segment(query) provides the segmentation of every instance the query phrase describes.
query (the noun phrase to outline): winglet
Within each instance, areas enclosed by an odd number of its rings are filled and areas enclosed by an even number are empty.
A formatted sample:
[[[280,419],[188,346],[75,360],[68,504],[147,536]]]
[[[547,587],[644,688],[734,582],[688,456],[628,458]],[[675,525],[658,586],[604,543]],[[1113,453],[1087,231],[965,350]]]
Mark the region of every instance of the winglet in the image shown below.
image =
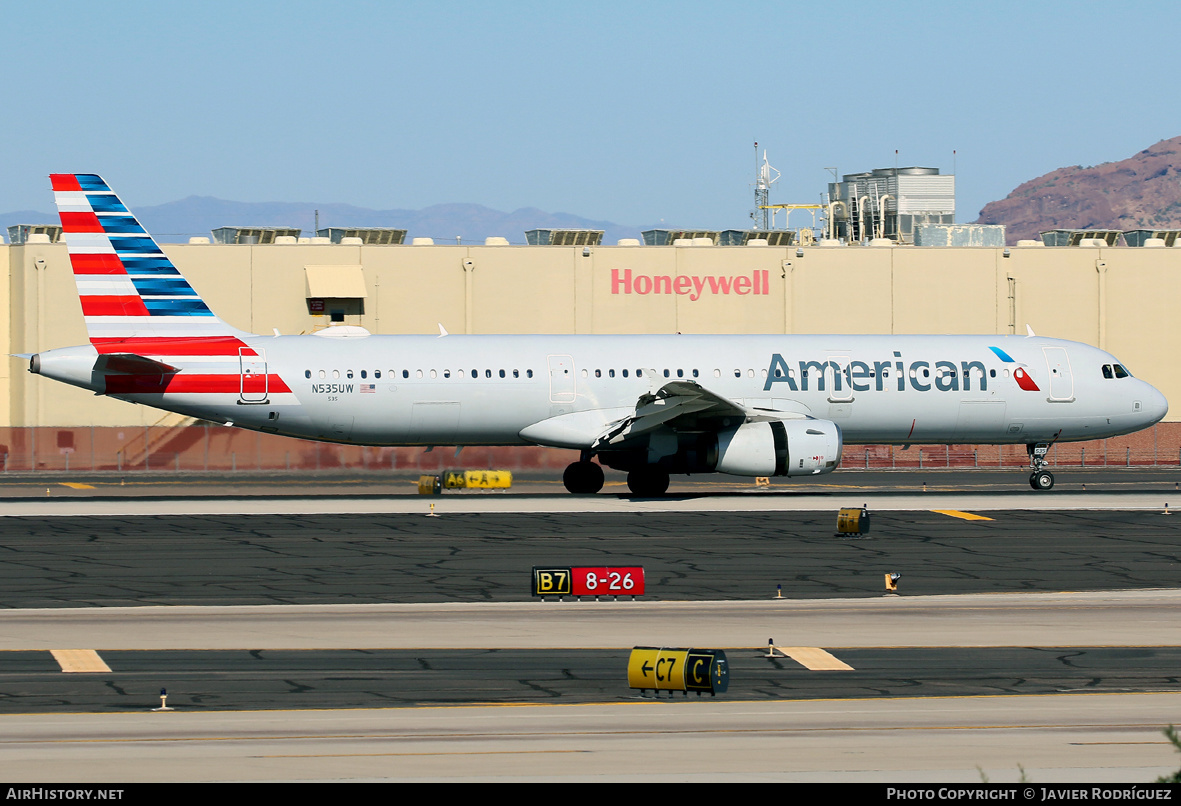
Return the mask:
[[[1027,337],[1035,337],[1036,335],[1033,330],[1031,326],[1027,323]]]
[[[438,323],[439,333],[440,338],[450,335],[449,334],[441,323]]]

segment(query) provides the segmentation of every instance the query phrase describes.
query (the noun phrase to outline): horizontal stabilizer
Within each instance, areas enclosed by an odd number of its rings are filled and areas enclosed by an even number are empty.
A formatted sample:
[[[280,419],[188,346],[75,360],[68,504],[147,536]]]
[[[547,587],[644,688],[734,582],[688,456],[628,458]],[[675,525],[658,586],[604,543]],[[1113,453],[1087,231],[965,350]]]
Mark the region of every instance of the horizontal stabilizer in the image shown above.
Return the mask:
[[[177,367],[139,355],[126,353],[99,355],[94,368],[96,372],[104,374],[130,374],[134,375],[175,373],[181,371]]]

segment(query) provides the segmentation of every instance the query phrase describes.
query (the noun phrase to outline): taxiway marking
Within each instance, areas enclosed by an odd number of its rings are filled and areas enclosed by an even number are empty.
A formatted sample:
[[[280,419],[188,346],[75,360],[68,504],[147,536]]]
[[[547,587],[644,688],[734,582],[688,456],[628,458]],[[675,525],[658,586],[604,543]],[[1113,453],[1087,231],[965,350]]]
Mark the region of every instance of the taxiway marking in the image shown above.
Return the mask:
[[[853,668],[826,651],[818,647],[783,647],[775,646],[775,649],[810,670],[853,670]]]
[[[52,655],[61,667],[63,673],[111,672],[111,670],[95,650],[73,649],[75,650],[51,650]]]
[[[988,517],[958,510],[929,510],[934,513],[946,515],[952,517],[972,521],[976,520],[989,521],[994,520]]]

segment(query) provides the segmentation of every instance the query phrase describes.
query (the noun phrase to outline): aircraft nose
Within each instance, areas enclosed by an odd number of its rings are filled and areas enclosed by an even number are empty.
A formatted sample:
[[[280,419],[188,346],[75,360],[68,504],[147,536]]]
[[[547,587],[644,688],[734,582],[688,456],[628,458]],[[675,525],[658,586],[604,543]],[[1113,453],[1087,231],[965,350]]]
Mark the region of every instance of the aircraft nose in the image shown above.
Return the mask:
[[[1169,406],[1167,400],[1161,392],[1149,384],[1145,383],[1145,387],[1143,405],[1143,413],[1149,424],[1158,422],[1164,418],[1168,411]]]

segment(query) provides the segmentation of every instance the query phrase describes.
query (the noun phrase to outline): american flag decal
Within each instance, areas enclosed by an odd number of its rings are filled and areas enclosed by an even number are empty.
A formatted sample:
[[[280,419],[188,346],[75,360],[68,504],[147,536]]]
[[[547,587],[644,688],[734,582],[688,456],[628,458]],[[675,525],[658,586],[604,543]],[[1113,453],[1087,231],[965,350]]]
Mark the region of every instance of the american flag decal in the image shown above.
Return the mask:
[[[375,384],[360,384],[359,389],[361,393],[375,393]]]

